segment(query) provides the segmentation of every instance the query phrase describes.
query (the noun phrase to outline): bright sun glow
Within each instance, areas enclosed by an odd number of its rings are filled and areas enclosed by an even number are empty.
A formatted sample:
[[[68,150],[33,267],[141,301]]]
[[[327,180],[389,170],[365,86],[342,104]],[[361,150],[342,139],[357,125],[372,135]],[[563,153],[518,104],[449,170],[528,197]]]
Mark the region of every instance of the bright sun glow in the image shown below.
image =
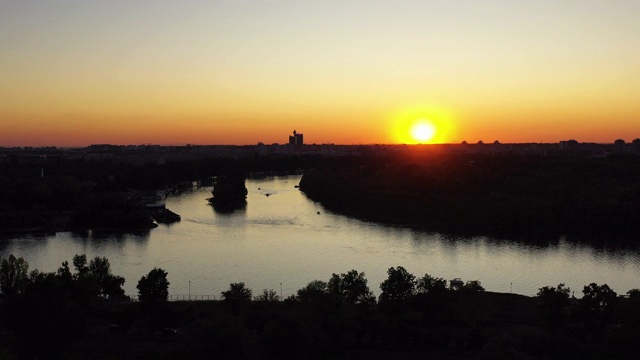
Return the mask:
[[[403,144],[445,144],[455,138],[455,117],[452,111],[439,107],[418,106],[407,108],[399,111],[391,116],[390,127],[390,134],[393,142]]]
[[[427,143],[433,139],[436,133],[436,129],[433,124],[425,121],[421,121],[416,123],[412,126],[410,131],[412,138],[416,141],[420,143]]]

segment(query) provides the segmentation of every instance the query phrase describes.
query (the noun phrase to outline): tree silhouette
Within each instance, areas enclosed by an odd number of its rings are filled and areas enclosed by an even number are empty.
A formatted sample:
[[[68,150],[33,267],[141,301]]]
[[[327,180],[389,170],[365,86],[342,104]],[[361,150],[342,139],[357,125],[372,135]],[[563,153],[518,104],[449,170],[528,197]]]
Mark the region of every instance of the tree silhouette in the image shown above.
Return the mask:
[[[426,294],[438,292],[442,292],[447,291],[447,281],[441,278],[433,277],[429,274],[425,274],[424,276],[417,279],[416,289],[417,293],[422,294]]]
[[[582,310],[586,313],[584,316],[600,320],[606,320],[610,317],[617,302],[617,295],[607,284],[597,285],[595,282],[583,287],[583,297],[579,303]]]
[[[597,285],[595,282],[583,287],[583,296],[579,301],[578,305],[579,315],[582,320],[586,337],[591,341],[598,343],[605,340],[606,328],[612,316],[613,311],[617,304],[617,294],[607,285]]]
[[[119,297],[124,296],[124,290],[121,288],[125,281],[123,277],[113,275],[111,272],[109,260],[105,257],[96,257],[88,264],[88,272],[90,277],[95,281],[96,281],[99,287],[100,295],[109,298]]]
[[[229,290],[221,292],[224,301],[250,301],[251,299],[252,293],[251,289],[247,288],[243,282],[238,283],[231,283]]]
[[[399,266],[395,268],[388,268],[388,278],[381,283],[380,287],[382,291],[379,300],[382,303],[399,302],[403,302],[416,293],[416,280],[415,276],[409,273],[403,267]]]
[[[297,291],[297,299],[306,302],[311,301],[318,300],[324,297],[328,294],[327,283],[323,281],[319,280],[314,280],[310,282],[305,286]]]
[[[484,287],[481,286],[481,282],[477,280],[470,280],[472,281],[467,281],[461,290],[466,291],[477,292],[481,292],[485,291]]]
[[[361,303],[375,303],[375,297],[368,287],[364,272],[359,273],[355,270],[352,270],[347,273],[338,275],[334,273],[327,284],[328,293],[339,296],[345,302],[354,304]]]
[[[79,296],[89,299],[101,296],[105,298],[118,298],[124,296],[124,291],[122,287],[125,281],[123,277],[112,275],[109,260],[105,257],[96,257],[87,263],[87,256],[84,254],[80,255],[76,254],[72,261],[76,272],[71,275],[68,262],[63,262],[57,273],[61,280],[68,282],[75,279],[75,288]]]
[[[278,301],[280,300],[280,297],[278,296],[276,291],[272,289],[266,290],[268,289],[263,289],[263,293],[259,295],[254,297],[254,300],[259,301],[265,301],[269,302]]]
[[[76,270],[76,274],[75,275],[76,279],[80,278],[84,278],[88,273],[89,269],[87,265],[87,258],[85,254],[79,255],[77,254],[73,256],[72,262]]]
[[[168,299],[168,289],[169,283],[167,279],[167,272],[160,268],[155,268],[149,272],[147,276],[142,276],[137,285],[137,287],[139,294],[139,301],[143,304],[152,306],[158,304],[166,302]]]
[[[553,329],[563,328],[566,325],[568,316],[566,309],[569,304],[569,300],[570,288],[564,286],[566,285],[562,283],[554,287],[546,286],[538,289],[537,298],[541,309],[543,324],[547,327]]]
[[[241,283],[231,283],[229,290],[221,292],[222,297],[225,304],[231,309],[232,313],[237,314],[242,306],[247,302],[251,301],[252,297],[252,290],[246,287],[244,283],[240,282]]]
[[[447,286],[447,281],[441,278],[434,277],[426,273],[424,276],[417,279],[416,292],[418,293],[413,297],[411,302],[412,308],[420,312],[424,321],[434,324],[444,322],[451,312],[450,309],[453,305],[453,300],[455,297],[455,292],[450,290]]]
[[[627,295],[630,299],[639,300],[640,300],[640,289],[632,289],[627,291]]]
[[[28,263],[22,258],[16,258],[12,253],[7,259],[3,258],[0,262],[0,292],[4,298],[11,298],[21,293],[25,288],[28,283]]]
[[[70,270],[69,264],[68,261],[64,261],[61,266],[57,271],[56,274],[64,283],[68,283],[72,281],[73,280],[73,276]]]

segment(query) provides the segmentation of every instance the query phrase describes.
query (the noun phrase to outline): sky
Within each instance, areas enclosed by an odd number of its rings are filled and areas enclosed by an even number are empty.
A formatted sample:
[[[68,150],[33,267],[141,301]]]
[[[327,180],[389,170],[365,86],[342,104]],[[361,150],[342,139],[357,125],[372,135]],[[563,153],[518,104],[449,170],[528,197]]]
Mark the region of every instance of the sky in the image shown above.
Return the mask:
[[[85,146],[91,144],[228,144],[285,143],[294,129],[304,134],[306,143],[362,144],[431,142],[436,143],[483,142],[554,142],[570,139],[587,142],[610,143],[619,138],[629,142],[640,135],[640,1],[548,0],[448,0],[444,1],[416,0],[360,1],[338,0],[124,1],[0,0],[0,146]],[[417,122],[430,124],[430,135],[412,136],[411,127]]]

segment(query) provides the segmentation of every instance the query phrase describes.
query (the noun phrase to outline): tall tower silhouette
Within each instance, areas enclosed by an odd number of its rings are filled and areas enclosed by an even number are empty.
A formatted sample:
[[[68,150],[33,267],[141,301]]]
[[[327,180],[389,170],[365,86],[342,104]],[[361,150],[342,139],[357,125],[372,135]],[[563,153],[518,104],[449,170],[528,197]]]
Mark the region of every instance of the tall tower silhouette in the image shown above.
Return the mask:
[[[298,133],[295,129],[292,136],[289,136],[289,144],[293,146],[294,150],[298,151],[302,149],[303,147],[303,135],[302,133]]]

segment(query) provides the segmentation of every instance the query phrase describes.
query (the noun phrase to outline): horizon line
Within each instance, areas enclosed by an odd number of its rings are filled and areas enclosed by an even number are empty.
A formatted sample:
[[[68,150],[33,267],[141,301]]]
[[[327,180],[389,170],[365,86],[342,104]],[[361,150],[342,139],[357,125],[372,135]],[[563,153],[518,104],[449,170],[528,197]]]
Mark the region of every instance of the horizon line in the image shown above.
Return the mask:
[[[544,145],[547,144],[559,144],[565,142],[575,141],[579,144],[606,145],[615,145],[617,141],[621,140],[626,144],[631,144],[637,141],[640,142],[640,138],[635,138],[630,141],[622,139],[617,139],[611,142],[580,141],[573,139],[561,140],[554,142],[538,142],[534,141],[526,142],[501,142],[497,140],[489,142],[485,142],[481,140],[474,142],[463,141],[454,143],[317,143],[303,144],[303,146],[320,146],[324,145],[341,146],[441,146],[464,145],[515,145],[538,144]],[[278,145],[283,146],[290,145],[287,143],[265,143],[260,142],[252,144],[235,144],[213,143],[209,144],[193,143],[164,144],[162,143],[141,143],[137,144],[133,143],[124,144],[108,143],[94,143],[87,145],[20,145],[6,146],[0,144],[0,148],[4,149],[27,148],[46,148],[69,149],[76,149],[87,148],[93,146],[104,146],[125,147],[134,146],[138,147],[145,146],[176,147],[205,146],[232,146],[236,147],[255,146],[263,145],[268,146]]]

